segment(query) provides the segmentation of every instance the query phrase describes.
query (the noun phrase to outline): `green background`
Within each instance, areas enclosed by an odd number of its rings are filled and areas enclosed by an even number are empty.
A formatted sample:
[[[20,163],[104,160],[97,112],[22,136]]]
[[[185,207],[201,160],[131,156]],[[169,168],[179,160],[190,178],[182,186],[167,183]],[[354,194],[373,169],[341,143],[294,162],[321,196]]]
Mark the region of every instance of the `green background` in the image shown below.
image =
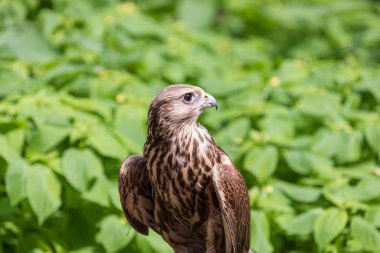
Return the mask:
[[[249,188],[252,212],[252,247],[257,253],[286,252],[380,252],[380,1],[336,0],[273,0],[269,1],[155,0],[124,2],[113,0],[0,0],[0,252],[171,252],[168,247],[156,233],[147,237],[139,235],[127,224],[120,208],[117,186],[118,169],[123,158],[130,154],[141,154],[146,135],[146,109],[157,91],[171,83],[190,83],[198,85],[217,98],[220,110],[207,110],[200,119],[221,147],[227,151],[243,174]]]

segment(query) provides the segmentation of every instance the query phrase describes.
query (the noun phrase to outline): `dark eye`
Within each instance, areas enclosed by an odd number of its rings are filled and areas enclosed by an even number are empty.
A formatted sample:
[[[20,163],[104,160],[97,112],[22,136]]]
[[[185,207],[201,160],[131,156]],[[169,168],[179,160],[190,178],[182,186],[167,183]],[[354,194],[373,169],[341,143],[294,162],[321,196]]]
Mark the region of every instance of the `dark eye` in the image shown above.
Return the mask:
[[[194,95],[192,93],[188,93],[183,96],[183,100],[187,102],[191,102],[193,98]]]

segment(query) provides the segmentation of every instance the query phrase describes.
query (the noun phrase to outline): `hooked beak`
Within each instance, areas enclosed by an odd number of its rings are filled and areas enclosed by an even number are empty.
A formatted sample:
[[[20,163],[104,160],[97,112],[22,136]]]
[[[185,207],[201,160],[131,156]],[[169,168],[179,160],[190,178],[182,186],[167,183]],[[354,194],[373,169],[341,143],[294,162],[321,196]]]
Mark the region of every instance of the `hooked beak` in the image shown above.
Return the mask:
[[[215,107],[217,111],[218,105],[218,104],[215,98],[212,96],[208,94],[207,95],[206,93],[205,98],[204,108],[208,108]]]

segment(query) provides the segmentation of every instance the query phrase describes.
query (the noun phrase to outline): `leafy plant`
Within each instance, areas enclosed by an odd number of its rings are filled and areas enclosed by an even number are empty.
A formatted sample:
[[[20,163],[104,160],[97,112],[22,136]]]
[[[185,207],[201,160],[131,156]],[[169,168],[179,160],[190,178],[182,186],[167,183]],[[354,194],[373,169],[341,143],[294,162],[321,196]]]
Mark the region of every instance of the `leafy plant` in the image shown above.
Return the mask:
[[[159,235],[152,232],[146,237],[138,234],[127,224],[120,207],[117,185],[118,167],[125,156],[141,153],[146,134],[146,112],[152,97],[168,83],[194,83],[217,97],[221,110],[204,113],[200,120],[210,131],[218,144],[228,152],[244,176],[250,192],[252,212],[252,247],[257,253],[276,252],[380,252],[380,97],[379,4],[374,1],[313,1],[307,4],[302,1],[267,2],[198,0],[126,2],[114,0],[101,1],[27,0],[16,1],[4,0],[0,4],[0,252],[172,252]]]

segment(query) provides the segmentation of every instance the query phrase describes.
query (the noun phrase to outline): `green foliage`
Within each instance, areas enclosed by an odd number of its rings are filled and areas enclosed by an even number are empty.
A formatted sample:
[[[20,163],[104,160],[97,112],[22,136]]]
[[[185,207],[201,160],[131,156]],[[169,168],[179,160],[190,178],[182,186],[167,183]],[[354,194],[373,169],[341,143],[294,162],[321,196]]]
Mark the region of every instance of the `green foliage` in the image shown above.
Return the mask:
[[[362,245],[365,250],[370,251],[378,251],[380,248],[380,234],[378,230],[370,223],[364,219],[360,217],[354,217],[352,220],[352,226],[351,224],[352,234],[353,238]]]
[[[341,233],[345,226],[347,222],[347,213],[341,209],[341,211],[335,208],[332,208],[325,211],[321,214],[319,216],[315,222],[314,229],[314,238],[317,244],[319,249],[324,249],[335,237]]]
[[[378,2],[367,0],[299,1],[278,1],[152,0],[135,2],[78,0],[2,0],[0,7],[0,252],[172,252],[161,237],[151,231],[148,237],[137,234],[126,222],[120,206],[117,185],[118,168],[123,158],[131,154],[141,154],[146,134],[146,112],[150,101],[161,88],[170,83],[190,83],[199,85],[218,99],[219,111],[205,111],[200,120],[209,130],[219,145],[228,152],[243,175],[249,188],[252,211],[252,248],[259,252],[380,252],[380,46],[380,7]]]
[[[133,238],[135,234],[133,230],[129,234],[128,228],[123,224],[121,224],[118,217],[114,215],[111,215],[104,218],[100,223],[100,230],[96,237],[96,241],[104,246],[106,252],[116,252],[128,245]]]

